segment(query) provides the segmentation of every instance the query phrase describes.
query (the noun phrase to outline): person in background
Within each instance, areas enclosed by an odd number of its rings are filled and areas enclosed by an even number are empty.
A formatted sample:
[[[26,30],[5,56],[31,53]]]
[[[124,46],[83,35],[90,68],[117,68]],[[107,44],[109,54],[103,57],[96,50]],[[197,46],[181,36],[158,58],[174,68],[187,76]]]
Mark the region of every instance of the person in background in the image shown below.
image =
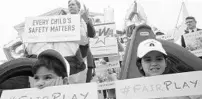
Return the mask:
[[[202,30],[196,27],[197,22],[195,18],[191,16],[187,16],[189,17],[186,17],[186,21],[187,29],[185,30],[184,31],[185,34],[191,33]],[[185,48],[186,48],[185,41],[183,35],[181,36],[180,37],[176,42],[176,44],[177,44]],[[202,60],[202,57],[198,57],[201,58]]]
[[[191,16],[187,16],[189,17],[186,17],[185,22],[186,20],[187,29],[185,30],[184,31],[185,34],[191,33],[202,30],[198,28],[196,28],[196,26],[197,22],[195,18]],[[175,42],[178,44],[182,46],[182,47],[186,47],[185,44],[185,42],[183,36],[179,36],[181,37]]]
[[[79,1],[75,0],[70,0],[68,3],[68,8],[71,14],[78,14],[79,12],[80,11],[80,13],[82,20],[84,20],[86,24],[85,24],[87,27],[86,33],[87,33],[86,37],[87,37],[85,40],[88,42],[84,44],[80,44],[80,46],[79,46],[82,56],[83,59],[87,61],[87,66],[88,68],[87,73],[87,77],[86,82],[90,82],[90,81],[92,78],[92,74],[93,70],[95,67],[95,65],[92,54],[89,48],[89,40],[88,38],[92,38],[95,37],[96,32],[95,31],[94,27],[92,23],[92,21],[89,17],[89,11],[87,10],[85,4],[84,6],[84,10],[80,10],[81,8],[81,5]]]
[[[30,84],[31,87],[36,87],[40,89],[41,89],[45,87],[51,86],[55,86],[59,85],[68,84],[68,78],[66,77],[69,77],[70,69],[69,63],[67,61],[60,53],[54,50],[50,49],[49,49],[42,52],[37,56],[37,60],[32,69],[33,75],[34,75],[33,80],[29,80],[31,81]]]

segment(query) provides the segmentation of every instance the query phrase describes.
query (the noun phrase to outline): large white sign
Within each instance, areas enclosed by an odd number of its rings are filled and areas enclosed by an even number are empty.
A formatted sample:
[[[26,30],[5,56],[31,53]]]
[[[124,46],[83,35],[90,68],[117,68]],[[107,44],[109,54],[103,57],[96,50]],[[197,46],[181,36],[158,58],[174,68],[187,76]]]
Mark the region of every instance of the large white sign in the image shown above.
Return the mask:
[[[114,55],[118,55],[118,48],[117,39],[115,37],[111,37],[102,36],[98,37],[94,39],[90,39],[90,48],[92,53],[94,57],[105,57]]]
[[[184,37],[185,44],[187,49],[193,53],[193,54],[197,56],[197,57],[202,56],[202,31],[197,31],[197,32],[185,34],[183,35]]]
[[[60,15],[56,16],[30,17],[26,18],[25,25],[25,30],[23,34],[22,35],[23,42],[35,43],[36,42],[52,42],[69,41],[76,41],[80,40],[80,15]]]
[[[124,80],[120,81],[116,81],[116,95],[117,95],[116,99],[144,99],[153,98],[172,97],[183,96],[198,95],[202,95],[202,79],[201,74],[202,76],[202,71],[197,71],[195,72],[189,72],[176,74],[162,75],[150,77],[144,77],[133,79]]]
[[[94,27],[96,31],[96,36],[108,36],[106,37],[110,36],[114,36],[112,35],[116,34],[116,27],[115,23],[102,23],[104,24],[100,24],[94,25]]]
[[[33,88],[26,89],[10,90],[3,91],[1,98],[2,99],[98,99],[97,88],[97,84],[95,83],[86,83],[88,84],[83,84],[65,85],[59,86],[47,87],[43,89],[39,89]]]
[[[157,39],[166,40],[172,42],[174,42],[174,38],[173,35],[169,35],[168,34],[164,35],[157,35],[156,37]]]

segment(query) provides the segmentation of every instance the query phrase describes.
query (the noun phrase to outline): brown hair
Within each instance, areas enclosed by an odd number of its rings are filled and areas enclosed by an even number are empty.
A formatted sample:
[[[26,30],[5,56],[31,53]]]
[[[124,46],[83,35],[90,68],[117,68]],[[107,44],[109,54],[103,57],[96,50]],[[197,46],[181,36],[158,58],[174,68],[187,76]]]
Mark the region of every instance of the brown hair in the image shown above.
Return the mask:
[[[67,77],[67,72],[65,67],[63,63],[58,59],[54,57],[48,56],[44,56],[46,55],[42,56],[39,58],[38,59],[34,65],[32,69],[33,74],[35,75],[39,68],[41,67],[45,67],[50,70],[53,70],[57,75],[63,77],[61,78]]]
[[[185,20],[192,19],[196,22],[195,18],[193,16],[189,16],[185,18],[187,19]]]

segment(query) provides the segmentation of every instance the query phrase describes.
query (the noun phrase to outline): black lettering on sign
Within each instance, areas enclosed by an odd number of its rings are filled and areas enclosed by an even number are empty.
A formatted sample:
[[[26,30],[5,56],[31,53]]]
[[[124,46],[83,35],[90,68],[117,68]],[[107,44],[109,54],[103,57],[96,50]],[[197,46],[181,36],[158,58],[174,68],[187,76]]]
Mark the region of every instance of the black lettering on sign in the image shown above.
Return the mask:
[[[133,88],[134,92],[139,91],[141,89],[141,85],[135,85]]]
[[[41,19],[39,20],[33,20],[32,24],[33,26],[42,25],[48,25],[49,19]]]
[[[165,81],[164,84],[165,85],[167,90],[169,90],[169,86],[173,83],[170,81]]]
[[[77,97],[75,93],[72,98],[73,99],[77,99]]]
[[[159,91],[163,91],[161,84],[157,84],[156,86],[156,90]]]
[[[75,26],[73,25],[68,25],[64,26],[51,26],[50,28],[50,32],[61,32],[70,31],[74,31],[75,30]]]
[[[32,27],[34,28],[30,27],[28,30],[28,33],[40,33],[47,32],[48,31],[48,27]]]
[[[145,92],[145,91],[148,92],[149,91],[146,86],[143,86],[143,87],[142,91]]]
[[[198,80],[194,80],[196,81],[186,81],[179,83],[172,81],[174,82],[170,81],[165,81],[164,84],[166,88],[167,92],[168,91],[171,89],[179,89],[192,88],[196,88],[197,86]]]
[[[61,95],[61,93],[53,93],[52,96],[53,99],[58,99]]]
[[[86,94],[79,94],[85,98],[82,99],[86,99],[89,93],[88,91]]]
[[[70,23],[71,23],[71,18],[67,18],[67,22]]]
[[[51,19],[51,24],[58,24],[58,25],[62,24],[66,24],[66,19],[65,18],[61,19],[62,18],[58,18],[56,19]]]
[[[98,36],[113,36],[113,29],[107,28],[107,30],[105,26],[102,31],[102,29],[99,29],[98,34],[99,32]]]

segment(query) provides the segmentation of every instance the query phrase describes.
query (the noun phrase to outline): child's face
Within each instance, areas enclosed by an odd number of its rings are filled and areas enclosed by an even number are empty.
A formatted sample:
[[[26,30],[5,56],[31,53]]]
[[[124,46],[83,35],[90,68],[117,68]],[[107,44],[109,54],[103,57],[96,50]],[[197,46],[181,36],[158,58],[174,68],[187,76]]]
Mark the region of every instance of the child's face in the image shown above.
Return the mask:
[[[150,52],[143,57],[141,61],[142,65],[144,71],[146,76],[152,76],[164,74],[162,73],[165,71],[166,65],[166,61],[162,53],[161,53],[157,51],[153,51],[151,52]]]
[[[63,82],[62,78],[57,75],[53,70],[50,70],[45,67],[41,66],[43,67],[41,67],[37,70],[35,75],[34,76],[35,83],[34,86],[40,88],[41,89],[45,87],[57,85],[55,84],[58,83],[62,84]],[[61,79],[58,79],[59,78]]]

